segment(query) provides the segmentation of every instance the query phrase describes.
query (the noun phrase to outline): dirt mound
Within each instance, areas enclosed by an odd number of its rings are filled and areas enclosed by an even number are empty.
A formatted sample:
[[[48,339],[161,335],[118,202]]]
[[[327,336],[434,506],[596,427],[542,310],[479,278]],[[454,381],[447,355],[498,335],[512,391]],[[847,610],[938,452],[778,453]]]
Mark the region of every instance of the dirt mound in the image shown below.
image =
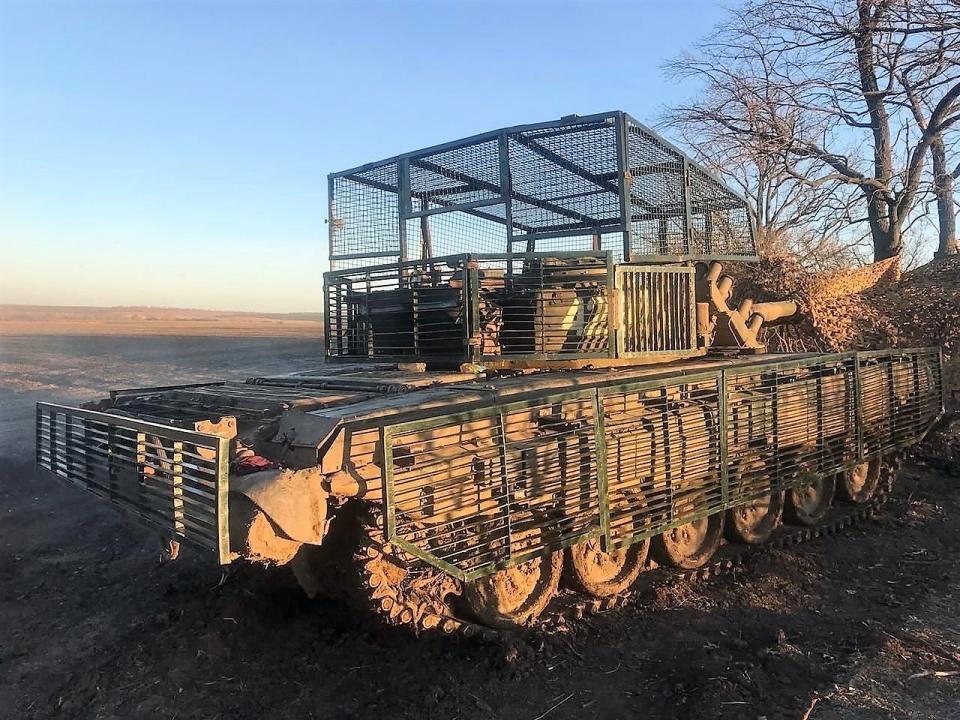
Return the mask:
[[[948,411],[960,413],[960,255],[940,258],[911,271],[901,274],[898,257],[853,270],[818,275],[806,272],[794,256],[774,256],[739,272],[738,292],[764,300],[780,299],[789,296],[797,300],[801,312],[793,323],[768,329],[765,339],[772,350],[784,352],[865,350],[896,347],[941,346],[944,359],[945,404]],[[953,458],[952,465],[960,461],[960,423],[947,420],[931,438],[927,448],[938,457]]]
[[[783,352],[823,352],[880,348],[899,345],[900,330],[883,305],[874,301],[875,294],[886,292],[896,287],[901,277],[899,262],[896,258],[852,270],[820,274],[808,273],[794,256],[781,255],[765,258],[755,265],[740,270],[736,279],[738,292],[761,301],[781,299],[789,296],[797,301],[800,310],[796,320],[790,324],[767,328],[766,341],[773,350]]]
[[[862,350],[898,347],[940,345],[948,359],[960,354],[960,255],[940,259],[901,275],[898,259],[894,258],[853,270],[822,274],[807,273],[792,256],[775,256],[740,271],[738,291],[759,300],[781,299],[788,296],[795,298],[801,310],[796,322],[781,328],[770,328],[766,339],[772,349],[779,351],[815,350],[826,351]]]

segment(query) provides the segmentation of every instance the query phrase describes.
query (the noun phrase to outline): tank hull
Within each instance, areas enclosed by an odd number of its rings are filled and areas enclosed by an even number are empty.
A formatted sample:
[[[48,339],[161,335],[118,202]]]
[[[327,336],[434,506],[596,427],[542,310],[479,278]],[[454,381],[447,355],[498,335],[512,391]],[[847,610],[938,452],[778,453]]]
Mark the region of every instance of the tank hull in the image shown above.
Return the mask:
[[[942,414],[941,361],[936,348],[841,354],[777,355],[689,360],[664,366],[551,372],[480,378],[460,373],[420,372],[388,367],[329,366],[313,373],[251,379],[246,382],[119,391],[85,409],[39,403],[37,417],[37,464],[63,479],[95,493],[157,529],[162,537],[209,550],[216,561],[290,562],[307,550],[327,547],[338,516],[364,507],[366,532],[389,551],[398,573],[436,573],[460,587],[588,541],[611,554],[758,501],[830,478],[918,442]]]

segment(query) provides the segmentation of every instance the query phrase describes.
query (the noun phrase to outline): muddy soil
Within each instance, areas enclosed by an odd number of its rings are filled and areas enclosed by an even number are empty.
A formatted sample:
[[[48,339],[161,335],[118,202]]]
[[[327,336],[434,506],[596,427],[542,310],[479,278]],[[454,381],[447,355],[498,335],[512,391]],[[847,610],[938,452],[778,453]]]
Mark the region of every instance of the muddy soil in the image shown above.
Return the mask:
[[[36,338],[0,338],[0,716],[15,718],[328,718],[335,717],[560,719],[565,718],[960,718],[960,673],[960,633],[960,479],[911,463],[879,520],[797,547],[759,553],[732,577],[641,592],[634,606],[587,619],[572,629],[529,637],[508,647],[360,627],[354,614],[332,601],[307,601],[284,571],[243,569],[225,576],[205,557],[188,551],[174,564],[158,565],[157,540],[151,533],[128,525],[99,501],[35,471],[31,453],[32,403],[40,398],[76,402],[114,387],[246,375],[315,366],[320,350],[316,342],[292,339]]]

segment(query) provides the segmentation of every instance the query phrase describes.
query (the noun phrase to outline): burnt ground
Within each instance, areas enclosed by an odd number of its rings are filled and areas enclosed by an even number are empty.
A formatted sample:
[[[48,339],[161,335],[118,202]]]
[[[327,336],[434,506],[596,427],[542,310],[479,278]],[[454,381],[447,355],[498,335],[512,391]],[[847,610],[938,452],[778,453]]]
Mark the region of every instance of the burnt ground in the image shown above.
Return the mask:
[[[245,375],[314,366],[320,347],[312,341],[144,338],[0,338],[0,716],[15,718],[313,718],[346,717],[441,718],[812,718],[960,717],[960,675],[919,674],[960,672],[960,480],[911,463],[878,520],[801,546],[756,553],[737,574],[694,585],[683,582],[642,592],[634,606],[586,619],[569,631],[533,636],[508,647],[362,628],[354,614],[332,601],[307,601],[283,571],[240,570],[222,581],[219,569],[194,552],[161,567],[153,534],[125,524],[107,506],[34,470],[31,447],[33,401],[52,398],[75,403],[111,387]]]

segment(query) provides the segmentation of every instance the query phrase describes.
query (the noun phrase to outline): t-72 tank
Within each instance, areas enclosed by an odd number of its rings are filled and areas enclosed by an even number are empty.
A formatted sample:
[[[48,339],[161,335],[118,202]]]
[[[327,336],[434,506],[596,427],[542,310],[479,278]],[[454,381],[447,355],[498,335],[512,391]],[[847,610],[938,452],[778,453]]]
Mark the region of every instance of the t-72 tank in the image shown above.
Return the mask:
[[[921,439],[942,412],[941,364],[938,349],[780,355],[766,353],[761,328],[796,314],[793,302],[759,303],[736,295],[722,264],[757,259],[747,203],[681,152],[624,113],[615,112],[498,130],[330,175],[330,271],[324,275],[326,361],[313,371],[230,382],[122,390],[80,409],[40,402],[37,412],[38,465],[105,498],[160,531],[170,556],[184,543],[210,552],[214,562],[289,565],[307,592],[340,594],[388,621],[422,628],[511,628],[535,623],[558,597],[622,598],[636,580],[654,566],[694,569],[708,564],[722,544],[762,545],[785,523],[818,528],[836,499],[865,504],[890,481],[898,452]]]

